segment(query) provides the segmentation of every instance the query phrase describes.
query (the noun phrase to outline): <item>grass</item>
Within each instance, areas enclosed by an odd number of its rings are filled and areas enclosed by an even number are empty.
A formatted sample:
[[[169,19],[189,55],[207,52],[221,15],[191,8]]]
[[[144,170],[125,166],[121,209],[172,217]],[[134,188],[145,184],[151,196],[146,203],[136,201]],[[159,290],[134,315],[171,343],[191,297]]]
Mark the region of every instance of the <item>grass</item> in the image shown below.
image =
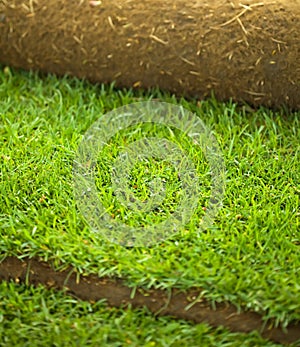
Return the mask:
[[[300,180],[299,160],[300,113],[275,112],[263,108],[254,112],[248,106],[240,107],[231,102],[218,104],[214,99],[203,102],[179,100],[172,96],[155,90],[148,93],[128,90],[116,90],[111,86],[94,86],[89,83],[69,78],[58,79],[52,76],[39,77],[35,74],[2,69],[0,73],[0,149],[0,251],[2,255],[15,255],[20,258],[38,256],[52,263],[58,269],[72,265],[81,273],[95,273],[101,276],[118,276],[124,278],[129,286],[157,287],[161,288],[176,287],[184,289],[196,286],[203,289],[203,293],[212,303],[227,300],[239,307],[261,312],[265,319],[274,318],[276,322],[284,325],[293,320],[300,320],[300,270],[299,244],[300,216],[299,206]],[[78,146],[88,128],[104,114],[118,107],[141,100],[148,100],[153,98],[181,105],[197,114],[212,129],[222,151],[227,171],[226,178],[226,189],[223,205],[212,227],[199,234],[196,230],[202,216],[205,199],[181,234],[150,247],[126,248],[109,242],[92,231],[78,210],[73,192],[72,168]],[[126,216],[126,210],[115,204],[111,213],[121,220],[136,224],[157,222],[166,215],[162,214],[133,218]],[[164,208],[176,205],[173,194],[178,182],[167,162],[162,168],[152,162],[150,166],[157,175],[161,173],[173,179]],[[202,157],[190,147],[189,154],[196,160],[199,172],[206,167]],[[146,199],[149,194],[149,190],[138,174],[136,180],[141,190],[138,194]],[[109,192],[109,180],[105,171],[97,187]],[[103,156],[97,166],[109,165]],[[208,186],[204,197],[210,196]],[[110,153],[118,153],[115,147]]]
[[[223,328],[213,329],[204,324],[193,325],[187,322],[166,317],[156,318],[145,309],[138,310],[130,308],[125,310],[107,307],[103,301],[93,304],[86,302],[79,302],[70,296],[48,290],[41,287],[35,289],[10,283],[1,283],[0,291],[3,295],[0,305],[0,346],[12,346],[16,347],[39,346],[97,346],[106,347],[136,346],[153,347],[157,346],[168,347],[199,347],[214,347],[225,346],[236,347],[245,346],[270,347],[279,345],[264,340],[255,333],[248,334],[232,333]]]
[[[150,107],[150,116],[152,123],[140,124],[130,127],[123,131],[119,131],[103,146],[107,132],[113,132],[121,126],[119,113],[132,112],[132,108],[122,112],[118,107],[117,115],[111,114],[100,118],[100,126],[106,130],[100,133],[98,121],[85,135],[83,143],[78,151],[80,155],[75,159],[76,165],[76,190],[79,204],[88,221],[93,220],[95,229],[100,230],[106,235],[110,234],[110,239],[116,240],[123,245],[136,245],[143,246],[157,243],[159,236],[162,240],[171,235],[174,228],[179,229],[183,219],[187,221],[195,208],[195,219],[185,226],[190,230],[199,228],[199,221],[203,215],[211,192],[210,183],[211,174],[201,148],[209,141],[206,137],[200,140],[205,143],[194,145],[192,140],[178,129],[157,124],[153,124],[153,118],[167,118],[168,113],[177,118],[176,109],[155,108],[154,104],[142,106],[138,110],[133,110],[134,114],[132,118],[136,121],[141,113],[148,113]],[[215,163],[219,156],[214,154],[214,175],[220,174],[224,179],[224,172]],[[188,126],[181,119],[179,126],[185,130]],[[94,177],[96,182],[95,187],[91,188],[90,182]],[[105,208],[98,207],[95,214],[95,206],[99,206],[99,199]],[[105,216],[108,211],[110,216],[108,222]],[[192,133],[197,133],[197,129],[192,128]],[[223,184],[218,185],[218,192]],[[117,121],[113,121],[116,115]],[[149,119],[147,114],[144,118]],[[201,126],[199,131],[203,130]]]

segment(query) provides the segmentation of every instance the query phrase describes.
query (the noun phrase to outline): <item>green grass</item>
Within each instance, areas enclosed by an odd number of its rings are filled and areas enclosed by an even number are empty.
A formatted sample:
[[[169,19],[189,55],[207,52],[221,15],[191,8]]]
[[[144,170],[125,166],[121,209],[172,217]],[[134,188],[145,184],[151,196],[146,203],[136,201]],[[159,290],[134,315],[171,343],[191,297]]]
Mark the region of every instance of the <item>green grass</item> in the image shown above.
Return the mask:
[[[178,129],[157,124],[139,124],[118,132],[103,147],[101,144],[109,128],[112,132],[120,126],[119,113],[124,112],[117,108],[117,122],[113,122],[114,115],[105,116],[109,124],[102,125],[106,121],[100,118],[100,126],[105,127],[107,131],[100,135],[97,122],[96,132],[91,130],[85,135],[84,146],[80,145],[80,157],[76,157],[77,168],[76,173],[76,189],[82,213],[88,216],[88,220],[97,219],[93,225],[105,235],[110,234],[110,239],[118,240],[122,245],[148,245],[150,240],[154,237],[152,244],[171,235],[175,225],[182,224],[183,219],[189,221],[189,215],[193,215],[193,204],[195,208],[194,218],[185,226],[189,231],[198,229],[200,220],[204,213],[204,207],[209,209],[208,202],[211,192],[211,171],[225,179],[223,171],[217,168],[216,161],[217,155],[213,156],[215,169],[211,170],[202,150],[203,144],[196,144]],[[98,217],[104,213],[98,208],[95,214],[95,206],[99,205],[99,199],[110,215],[109,222]],[[93,190],[96,194],[91,191],[89,182],[93,177],[93,167],[97,171],[95,176],[96,186]],[[150,110],[151,119],[157,111],[152,103]],[[168,110],[174,119],[177,110]],[[188,128],[182,120],[179,125],[183,129]],[[142,110],[134,113],[135,122]],[[166,112],[159,111],[159,115],[166,117]],[[127,229],[120,229],[120,224],[126,225]],[[221,181],[218,190],[224,185]],[[192,132],[196,134],[197,130],[193,128]],[[143,111],[147,112],[146,107],[142,107]],[[201,142],[207,142],[206,138]]]
[[[186,289],[192,286],[203,288],[203,294],[213,302],[228,300],[237,306],[261,312],[265,319],[272,318],[285,325],[293,319],[300,320],[300,266],[299,247],[300,214],[299,210],[300,178],[299,161],[300,113],[288,114],[283,111],[277,113],[264,109],[253,112],[247,107],[239,107],[232,103],[217,103],[213,98],[198,105],[197,101],[176,100],[173,96],[154,90],[148,93],[125,90],[116,90],[111,86],[93,86],[88,83],[68,78],[58,79],[52,76],[41,78],[37,75],[1,69],[0,74],[0,149],[0,251],[2,255],[37,256],[52,262],[57,269],[72,265],[81,273],[95,273],[101,276],[118,276],[124,278],[129,286],[152,286],[161,288],[176,287]],[[149,248],[126,248],[109,242],[92,232],[77,208],[73,193],[72,167],[78,146],[86,130],[103,114],[122,105],[152,98],[181,105],[197,114],[212,130],[222,150],[227,170],[225,195],[222,208],[212,227],[201,233],[195,232],[204,210],[199,208],[186,228],[181,234]],[[119,218],[130,223],[142,223],[146,220],[137,220],[126,217],[126,210],[115,204],[115,214],[119,213]],[[175,181],[171,187],[165,207],[173,204]],[[147,197],[147,191],[138,176],[142,196]],[[103,191],[109,189],[104,175]],[[190,148],[190,155],[197,160],[197,154]],[[153,170],[160,172],[161,167],[152,165]],[[148,224],[157,221],[152,214]],[[162,170],[168,175],[167,164]],[[104,158],[98,165],[105,165]],[[204,165],[200,159],[199,169]],[[163,212],[157,219],[164,217]]]
[[[121,347],[125,346],[138,347],[199,347],[219,347],[223,346],[238,347],[242,346],[249,347],[256,346],[275,347],[280,345],[269,342],[259,337],[257,333],[246,334],[232,333],[223,328],[213,329],[204,324],[193,325],[187,322],[166,317],[156,318],[145,309],[138,310],[129,308],[125,310],[107,307],[103,301],[93,304],[85,302],[79,302],[70,296],[39,288],[26,287],[13,284],[1,283],[0,292],[3,296],[0,303],[0,346],[26,347],[30,346],[56,346],[63,347],[82,346]]]

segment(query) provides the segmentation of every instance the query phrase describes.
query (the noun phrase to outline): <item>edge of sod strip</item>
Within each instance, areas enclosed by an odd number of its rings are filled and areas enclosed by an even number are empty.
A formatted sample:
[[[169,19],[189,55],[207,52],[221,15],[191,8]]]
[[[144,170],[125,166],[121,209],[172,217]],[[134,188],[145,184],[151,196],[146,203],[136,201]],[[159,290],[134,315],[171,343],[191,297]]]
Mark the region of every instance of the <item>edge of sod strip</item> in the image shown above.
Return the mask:
[[[300,40],[300,0],[292,0],[262,1],[250,0],[245,3],[239,0],[225,1],[217,0],[190,2],[183,0],[167,0],[159,2],[153,0],[135,1],[115,0],[85,1],[68,1],[44,0],[25,2],[21,0],[0,2],[0,63],[15,67],[62,75],[68,74],[98,82],[107,83],[115,81],[117,87],[157,87],[179,95],[202,98],[214,94],[218,100],[232,99],[239,102],[245,102],[255,106],[265,106],[275,108],[286,106],[291,109],[300,109],[300,73],[299,62]]]
[[[214,327],[222,326],[234,332],[246,332],[257,331],[265,338],[281,344],[287,344],[300,341],[300,324],[295,322],[290,324],[284,329],[274,326],[271,321],[265,323],[259,314],[252,312],[237,312],[236,307],[228,303],[216,304],[214,310],[209,303],[199,296],[200,292],[197,288],[190,289],[187,293],[174,289],[169,292],[157,289],[147,290],[140,288],[130,288],[125,286],[121,279],[99,278],[95,275],[81,276],[71,268],[61,271],[56,271],[48,264],[36,258],[31,259],[25,258],[21,260],[16,257],[5,257],[0,264],[0,280],[8,281],[12,280],[17,283],[23,283],[36,286],[41,284],[47,287],[65,291],[79,299],[94,302],[105,298],[108,305],[115,307],[125,307],[130,305],[135,308],[146,307],[155,315],[166,315],[199,323],[207,323]]]

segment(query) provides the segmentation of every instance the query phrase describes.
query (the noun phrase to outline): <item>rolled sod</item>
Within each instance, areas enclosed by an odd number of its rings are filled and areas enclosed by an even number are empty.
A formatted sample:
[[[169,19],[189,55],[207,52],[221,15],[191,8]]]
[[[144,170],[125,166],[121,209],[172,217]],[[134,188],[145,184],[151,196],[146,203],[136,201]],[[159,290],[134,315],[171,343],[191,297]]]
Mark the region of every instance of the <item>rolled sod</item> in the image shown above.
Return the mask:
[[[96,82],[108,83],[115,81],[117,87],[157,87],[181,96],[204,98],[214,93],[215,97],[220,100],[232,99],[238,102],[246,102],[254,106],[262,105],[277,108],[284,105],[291,109],[300,109],[300,0],[263,1],[255,0],[197,0],[193,1],[173,0],[103,0],[99,1],[85,0],[70,1],[48,0],[2,0],[0,4],[0,64],[14,67],[37,70],[61,75],[68,74]]]

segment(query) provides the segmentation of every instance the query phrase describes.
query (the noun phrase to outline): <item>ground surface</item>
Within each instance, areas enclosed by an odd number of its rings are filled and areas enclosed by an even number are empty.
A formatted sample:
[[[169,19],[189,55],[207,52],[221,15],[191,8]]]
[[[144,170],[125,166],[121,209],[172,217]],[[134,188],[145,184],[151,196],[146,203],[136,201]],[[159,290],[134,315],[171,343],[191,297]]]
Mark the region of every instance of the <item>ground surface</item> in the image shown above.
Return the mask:
[[[280,341],[293,340],[299,332],[300,311],[299,300],[299,182],[299,113],[274,112],[264,109],[254,110],[247,106],[241,107],[232,103],[218,103],[213,99],[207,102],[179,100],[154,89],[151,94],[115,89],[111,86],[94,86],[75,79],[58,79],[52,76],[40,76],[3,68],[0,75],[1,120],[0,129],[1,155],[0,233],[1,275],[4,279],[46,284],[51,287],[55,284],[61,288],[65,281],[72,289],[73,295],[87,299],[87,279],[99,277],[99,282],[107,292],[102,292],[101,297],[109,297],[114,305],[136,293],[136,305],[149,304],[149,308],[159,308],[168,291],[193,290],[200,292],[202,301],[184,312],[185,297],[171,305],[172,312],[180,317],[201,321],[204,314],[212,325],[220,323],[244,331],[250,328],[261,326],[261,320],[268,321],[267,326],[287,326],[294,321],[296,325],[288,327],[288,335],[270,329],[269,334],[281,334]],[[213,226],[199,235],[197,229],[206,202],[204,193],[203,202],[182,234],[149,248],[126,249],[92,233],[88,225],[79,212],[73,195],[72,176],[72,165],[79,142],[87,129],[105,113],[122,105],[151,98],[182,105],[194,111],[214,132],[222,149],[227,170],[227,186],[222,208]],[[14,303],[16,286],[5,289],[9,304],[0,317],[10,332],[15,321],[28,332],[38,321],[23,325],[18,319],[28,314],[21,311],[23,293]],[[33,274],[21,265],[15,258],[26,260],[32,258],[47,261],[57,272],[53,272],[49,267],[33,262]],[[248,337],[230,337],[232,346],[265,344],[253,341],[250,333]],[[228,302],[246,313],[247,328],[235,315],[229,317],[233,306],[227,304],[225,310],[223,304]],[[140,294],[137,288],[154,293],[157,307]],[[111,295],[101,278],[108,284],[114,283],[119,296]],[[120,219],[126,211],[118,208],[111,213]],[[75,284],[71,269],[81,278],[79,287]],[[222,308],[219,315],[211,310],[214,306]],[[223,331],[220,336],[227,341],[228,333]],[[100,293],[95,289],[93,298],[100,298]],[[7,310],[10,306],[17,307],[15,313]],[[5,261],[14,256],[11,266]],[[202,156],[191,151],[196,160]],[[52,315],[45,324],[50,328]],[[105,154],[108,161],[114,151]],[[196,314],[193,307],[202,308]],[[29,302],[35,301],[31,296]]]
[[[136,347],[181,347],[223,347],[224,345],[232,347],[278,347],[283,346],[261,338],[258,333],[254,332],[246,334],[231,332],[222,327],[212,328],[205,324],[193,324],[187,321],[169,317],[155,317],[147,309],[121,308],[108,307],[103,301],[92,303],[78,300],[61,291],[48,290],[41,286],[37,288],[13,283],[1,282],[0,290],[3,295],[0,304],[1,315],[0,336],[0,345],[17,347],[44,346],[74,347],[81,346],[121,347],[125,346]]]
[[[199,323],[205,322],[213,327],[217,327],[222,326],[234,332],[243,332],[248,333],[254,331],[258,331],[264,337],[279,343],[286,344],[300,340],[300,324],[290,324],[288,328],[284,331],[280,328],[275,328],[270,324],[265,324],[258,314],[249,312],[245,313],[238,313],[236,307],[228,303],[224,304],[216,304],[215,308],[201,296],[201,289],[191,289],[184,293],[177,290],[165,291],[155,289],[149,290],[141,288],[131,289],[124,285],[121,280],[106,278],[100,279],[96,276],[91,275],[78,277],[74,272],[74,269],[70,269],[59,272],[53,270],[47,263],[34,259],[27,259],[19,260],[8,256],[0,265],[0,279],[17,283],[25,283],[37,286],[41,284],[48,288],[53,288],[63,290],[68,294],[72,295],[76,298],[90,302],[96,302],[104,299],[110,306],[121,307],[125,308],[130,307],[138,308],[147,307],[149,311],[159,316],[164,315]]]

